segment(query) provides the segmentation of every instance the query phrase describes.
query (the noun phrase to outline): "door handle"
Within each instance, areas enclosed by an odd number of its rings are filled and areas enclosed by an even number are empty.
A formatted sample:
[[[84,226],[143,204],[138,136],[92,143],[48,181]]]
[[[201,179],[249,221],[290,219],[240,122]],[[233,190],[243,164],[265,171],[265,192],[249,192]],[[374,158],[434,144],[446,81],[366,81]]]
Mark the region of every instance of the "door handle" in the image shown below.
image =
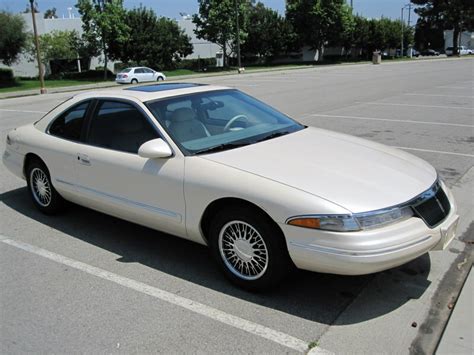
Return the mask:
[[[77,157],[77,161],[78,159],[79,163],[85,165],[90,166],[91,164],[90,160],[88,156],[84,154],[78,154]]]

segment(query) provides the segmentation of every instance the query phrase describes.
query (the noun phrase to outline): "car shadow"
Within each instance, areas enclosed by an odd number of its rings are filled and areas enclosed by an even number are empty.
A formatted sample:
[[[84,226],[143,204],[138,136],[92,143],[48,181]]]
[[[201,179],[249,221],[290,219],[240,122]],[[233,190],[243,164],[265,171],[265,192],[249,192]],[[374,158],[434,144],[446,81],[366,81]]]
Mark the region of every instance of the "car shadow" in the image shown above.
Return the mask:
[[[297,270],[277,288],[263,293],[250,293],[237,288],[228,282],[215,266],[207,247],[179,238],[159,232],[72,204],[59,216],[46,216],[35,209],[28,197],[26,188],[19,188],[0,195],[0,201],[17,212],[38,222],[60,231],[71,237],[79,239],[120,256],[116,261],[120,263],[139,263],[168,274],[234,297],[309,320],[325,324],[333,324],[337,318],[339,324],[350,324],[357,323],[384,315],[400,307],[411,299],[418,299],[429,286],[430,282],[427,278],[431,265],[429,255],[425,254],[417,259],[401,267],[372,275],[360,276],[344,276],[316,273]],[[366,293],[367,304],[352,310],[344,317],[338,317],[355,299],[361,292]]]

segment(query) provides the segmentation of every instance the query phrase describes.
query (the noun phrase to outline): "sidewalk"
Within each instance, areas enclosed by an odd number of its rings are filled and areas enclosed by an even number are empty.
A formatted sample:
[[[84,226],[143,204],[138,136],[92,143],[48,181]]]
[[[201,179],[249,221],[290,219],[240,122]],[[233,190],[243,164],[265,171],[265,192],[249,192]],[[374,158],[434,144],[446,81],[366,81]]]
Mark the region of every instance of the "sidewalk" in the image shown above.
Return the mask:
[[[441,338],[436,353],[437,355],[466,354],[474,354],[474,326],[473,322],[474,314],[474,309],[473,304],[474,296],[473,292],[474,288],[474,274],[471,267],[470,273],[461,291],[447,325]]]
[[[69,86],[51,88],[47,88],[47,94],[56,93],[77,91],[101,88],[113,87],[118,88],[121,86],[114,81],[109,81],[107,82],[101,82],[94,84],[89,84]],[[203,73],[172,76],[167,78],[167,81],[178,81],[201,78],[221,76],[239,75],[236,70],[234,71]],[[262,72],[270,72],[292,70],[314,68],[314,65],[294,65],[296,66],[291,66],[271,68],[267,68],[248,70],[245,75],[261,73]],[[5,93],[0,93],[0,99],[39,95],[39,89],[16,91]],[[150,82],[144,83],[144,85],[150,84]],[[357,65],[361,63],[353,63]]]

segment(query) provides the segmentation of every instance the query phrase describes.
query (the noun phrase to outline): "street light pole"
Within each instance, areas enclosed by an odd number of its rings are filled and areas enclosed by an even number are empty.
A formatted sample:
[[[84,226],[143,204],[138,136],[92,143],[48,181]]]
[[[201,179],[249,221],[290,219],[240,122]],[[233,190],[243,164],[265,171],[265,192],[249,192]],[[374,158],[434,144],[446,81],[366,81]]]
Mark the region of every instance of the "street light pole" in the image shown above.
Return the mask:
[[[410,28],[411,18],[411,14],[412,4],[410,3],[406,6],[408,6],[408,17],[407,24],[408,28]]]
[[[241,62],[240,43],[240,33],[239,16],[239,12],[238,1],[240,0],[234,0],[235,9],[236,13],[236,34],[237,50],[238,70],[239,74],[241,71]]]
[[[38,36],[36,23],[35,16],[34,0],[30,0],[30,4],[32,16],[32,20],[34,33],[35,43],[37,61],[39,70],[40,90],[40,94],[45,94],[47,91],[45,87],[44,80],[44,75],[42,66],[41,61],[40,49],[39,38]]]

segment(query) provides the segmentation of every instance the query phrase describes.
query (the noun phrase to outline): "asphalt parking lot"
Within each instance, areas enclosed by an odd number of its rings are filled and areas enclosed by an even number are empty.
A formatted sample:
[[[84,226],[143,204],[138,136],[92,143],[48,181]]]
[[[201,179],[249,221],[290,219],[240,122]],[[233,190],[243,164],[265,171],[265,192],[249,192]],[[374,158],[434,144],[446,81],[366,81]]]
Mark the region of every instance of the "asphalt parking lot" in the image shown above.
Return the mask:
[[[458,203],[461,219],[458,236],[445,252],[431,252],[402,267],[373,275],[353,277],[297,272],[277,289],[266,293],[253,294],[237,289],[225,281],[216,269],[207,248],[73,205],[60,217],[44,216],[34,209],[27,196],[24,181],[18,180],[3,168],[0,172],[0,347],[3,353],[39,352],[44,353],[151,352],[174,353],[271,353],[304,352],[310,343],[321,353],[380,353],[433,352],[450,313],[449,305],[453,302],[472,261],[472,245],[474,229],[474,59],[461,59],[367,65],[336,66],[199,79],[195,81],[236,87],[274,106],[305,124],[350,134],[403,149],[430,162],[453,190]],[[14,127],[37,120],[47,111],[73,94],[59,93],[46,95],[0,100],[0,147],[3,151],[7,132]]]

